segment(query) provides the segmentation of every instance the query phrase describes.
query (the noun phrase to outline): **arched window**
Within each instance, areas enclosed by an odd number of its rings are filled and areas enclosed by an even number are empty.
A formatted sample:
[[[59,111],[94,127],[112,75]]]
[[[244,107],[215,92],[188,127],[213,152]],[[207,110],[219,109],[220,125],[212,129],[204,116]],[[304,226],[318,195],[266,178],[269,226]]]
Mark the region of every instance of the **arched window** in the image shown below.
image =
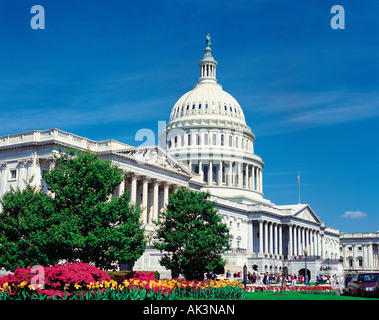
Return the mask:
[[[175,149],[177,146],[178,138],[176,135],[174,139]]]
[[[232,147],[232,137],[233,136],[229,135],[229,147]]]
[[[204,145],[208,145],[208,135],[206,132],[204,135]]]
[[[235,147],[238,148],[238,137],[236,137],[236,140]]]
[[[216,145],[217,139],[216,138],[216,134],[213,134],[213,145]]]
[[[191,134],[188,134],[188,146],[191,146]]]
[[[222,133],[221,138],[221,146],[224,146],[224,136]]]

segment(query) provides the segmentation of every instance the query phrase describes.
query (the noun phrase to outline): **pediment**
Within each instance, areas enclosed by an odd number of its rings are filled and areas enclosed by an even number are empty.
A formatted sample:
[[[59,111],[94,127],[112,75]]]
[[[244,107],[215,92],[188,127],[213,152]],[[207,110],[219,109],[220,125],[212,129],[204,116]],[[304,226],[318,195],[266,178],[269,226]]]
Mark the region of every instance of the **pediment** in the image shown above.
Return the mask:
[[[150,147],[137,147],[115,152],[115,153],[127,158],[131,159],[142,165],[149,165],[153,166],[191,177],[192,177],[192,174],[186,166],[175,159],[164,151],[161,147],[157,146],[152,146]]]
[[[321,221],[311,208],[311,207],[307,205],[294,214],[294,217],[311,222],[316,223],[321,223]]]

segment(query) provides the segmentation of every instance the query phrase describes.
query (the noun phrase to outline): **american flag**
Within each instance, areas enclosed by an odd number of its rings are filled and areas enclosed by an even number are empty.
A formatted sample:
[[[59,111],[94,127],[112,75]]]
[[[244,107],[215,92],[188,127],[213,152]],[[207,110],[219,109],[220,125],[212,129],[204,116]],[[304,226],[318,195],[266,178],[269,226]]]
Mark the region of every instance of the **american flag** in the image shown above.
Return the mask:
[[[299,184],[300,182],[300,172],[299,170],[297,178]]]

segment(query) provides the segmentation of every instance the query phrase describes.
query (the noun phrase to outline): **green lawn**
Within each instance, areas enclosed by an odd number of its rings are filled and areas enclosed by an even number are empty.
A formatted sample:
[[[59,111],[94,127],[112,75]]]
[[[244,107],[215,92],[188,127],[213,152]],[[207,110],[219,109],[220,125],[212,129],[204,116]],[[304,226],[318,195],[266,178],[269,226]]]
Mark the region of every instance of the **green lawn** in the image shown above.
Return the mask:
[[[339,295],[325,294],[304,294],[296,292],[285,292],[281,294],[270,292],[247,292],[246,295],[246,300],[379,300],[378,298],[369,298],[355,297]]]

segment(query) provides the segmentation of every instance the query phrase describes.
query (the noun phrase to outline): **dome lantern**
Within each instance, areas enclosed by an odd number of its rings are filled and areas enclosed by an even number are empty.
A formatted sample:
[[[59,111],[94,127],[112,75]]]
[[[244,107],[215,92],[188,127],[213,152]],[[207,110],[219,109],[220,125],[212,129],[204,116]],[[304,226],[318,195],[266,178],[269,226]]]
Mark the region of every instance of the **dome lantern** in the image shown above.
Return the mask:
[[[198,83],[208,82],[212,82],[217,83],[216,74],[217,61],[215,61],[211,53],[211,39],[209,33],[208,33],[206,37],[206,44],[205,53],[202,59],[199,63],[200,71],[200,75]]]

